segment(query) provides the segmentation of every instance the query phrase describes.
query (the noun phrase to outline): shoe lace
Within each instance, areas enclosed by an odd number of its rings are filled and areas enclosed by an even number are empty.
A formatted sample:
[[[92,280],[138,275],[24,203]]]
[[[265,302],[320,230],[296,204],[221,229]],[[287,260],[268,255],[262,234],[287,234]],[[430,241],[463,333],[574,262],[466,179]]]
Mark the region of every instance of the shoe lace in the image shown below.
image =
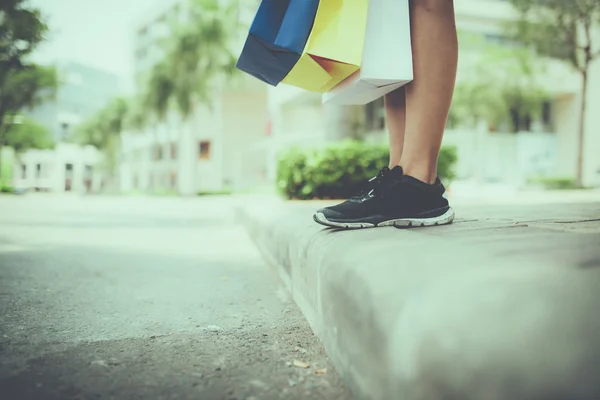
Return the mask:
[[[375,196],[378,190],[381,186],[390,171],[389,167],[385,167],[374,177],[370,179],[360,191],[356,195],[352,196],[350,200],[361,200],[368,196]]]

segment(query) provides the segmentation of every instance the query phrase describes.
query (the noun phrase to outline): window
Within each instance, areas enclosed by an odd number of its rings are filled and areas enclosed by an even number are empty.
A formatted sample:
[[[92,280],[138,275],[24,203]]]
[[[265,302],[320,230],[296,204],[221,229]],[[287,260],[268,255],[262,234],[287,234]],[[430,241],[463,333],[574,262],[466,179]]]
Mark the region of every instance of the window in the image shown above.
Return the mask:
[[[199,143],[199,159],[203,160],[207,160],[210,159],[210,153],[211,145],[210,141],[202,141],[200,142]]]
[[[62,135],[62,139],[64,140],[68,138],[69,134],[69,124],[67,123],[62,123],[61,125]]]
[[[154,149],[154,160],[157,161],[162,160],[163,158],[163,150],[162,146],[158,145],[156,145]]]
[[[41,176],[41,164],[36,164],[36,178],[40,178]]]
[[[543,128],[546,132],[552,132],[554,129],[552,116],[553,112],[553,105],[551,101],[545,101],[542,106],[541,121]]]
[[[65,181],[64,190],[69,193],[72,189],[73,171],[73,164],[68,163],[66,164],[65,165]]]
[[[170,146],[170,157],[172,160],[176,160],[177,158],[177,147],[176,143],[171,143]]]
[[[532,128],[532,120],[530,115],[522,114],[517,107],[512,107],[510,110],[510,114],[512,125],[512,133],[526,132],[530,132]]]
[[[27,166],[24,164],[22,164],[21,167],[21,179],[26,179]]]

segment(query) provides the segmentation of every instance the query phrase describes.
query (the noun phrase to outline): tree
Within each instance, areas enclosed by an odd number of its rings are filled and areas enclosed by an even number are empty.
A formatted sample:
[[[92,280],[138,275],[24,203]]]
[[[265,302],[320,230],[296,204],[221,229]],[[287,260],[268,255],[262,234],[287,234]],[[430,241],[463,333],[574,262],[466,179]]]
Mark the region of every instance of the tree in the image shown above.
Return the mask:
[[[37,9],[27,8],[27,0],[3,0],[0,4],[0,14],[3,16],[0,19],[0,67],[0,87],[2,87],[7,77],[11,72],[21,70],[24,65],[26,57],[34,51],[38,45],[42,42],[47,31],[47,25],[42,21],[40,11]]]
[[[47,128],[30,120],[19,117],[14,119],[12,126],[5,136],[4,141],[5,145],[13,148],[18,160],[19,154],[29,149],[50,149],[54,147],[54,143],[50,134]],[[9,158],[0,172],[0,188],[8,186],[12,178],[12,158]]]
[[[236,56],[231,52],[232,40],[236,38],[240,26],[237,20],[238,1],[232,1],[224,5],[219,0],[189,0],[188,21],[185,25],[172,24],[174,39],[165,43],[165,55],[152,69],[148,83],[148,90],[146,94],[146,103],[159,120],[164,119],[171,104],[175,105],[178,112],[185,119],[190,116],[196,106],[201,104],[209,107],[212,103],[212,90],[220,78],[227,78],[235,73]]]
[[[148,118],[145,107],[144,100],[138,96],[127,99],[127,112],[124,121],[124,127],[131,130],[138,131],[143,130],[146,126],[148,122]]]
[[[518,40],[535,48],[541,55],[566,61],[580,73],[582,80],[582,96],[578,135],[577,180],[579,185],[583,185],[583,157],[585,126],[588,85],[589,67],[594,60],[600,57],[600,50],[594,47],[593,38],[593,28],[600,23],[600,0],[510,0],[518,13],[519,18],[511,27],[512,32]]]
[[[164,44],[165,55],[151,70],[147,84],[144,103],[155,118],[155,123],[164,122],[170,109],[175,109],[181,118],[180,136],[183,135],[183,126],[200,106],[212,107],[213,101],[214,89],[223,84],[222,80],[231,77],[236,71],[235,66],[237,58],[232,52],[232,41],[237,39],[240,26],[238,19],[238,0],[233,0],[225,4],[218,0],[189,0],[187,11],[187,21],[185,25],[172,24],[173,39]]]
[[[513,132],[518,132],[522,121],[537,118],[541,114],[543,105],[551,96],[543,89],[542,83],[545,70],[543,61],[527,48],[489,43],[480,35],[461,32],[459,34],[465,52],[459,65],[458,78],[449,119],[449,124],[474,126],[483,120],[495,128],[510,123]]]
[[[178,111],[185,119],[192,113],[195,106],[199,104],[212,106],[212,90],[220,78],[229,77],[236,71],[235,66],[237,58],[232,52],[232,40],[236,39],[240,28],[237,11],[239,6],[237,1],[231,1],[227,4],[217,0],[189,0],[189,23],[182,26],[174,25],[175,39],[170,45],[162,69],[160,62],[155,72],[168,74],[174,79],[172,88],[164,93],[173,95]]]
[[[170,60],[163,60],[154,66],[151,72],[149,80],[147,84],[147,92],[144,98],[144,104],[146,109],[150,110],[158,121],[164,122],[167,116],[170,103],[175,93],[176,80],[172,74],[172,66],[167,63]]]
[[[124,98],[118,97],[112,100],[103,108],[76,128],[74,139],[78,143],[86,145],[91,145],[100,150],[105,150],[113,137],[118,137],[124,128],[126,124],[128,113],[128,102]]]
[[[6,140],[6,145],[13,148],[18,153],[31,149],[50,149],[54,147],[54,143],[49,131],[46,127],[39,124],[34,121],[25,118],[23,121],[19,121],[9,130],[5,140]]]
[[[6,139],[9,131],[15,127],[14,120],[23,109],[34,107],[47,98],[54,94],[58,83],[55,69],[51,67],[40,66],[27,60],[28,56],[33,52],[42,41],[47,31],[47,27],[42,20],[39,10],[28,7],[27,0],[5,0],[0,3],[0,148],[7,144]]]
[[[82,124],[78,126],[75,132],[74,140],[79,143],[85,145],[92,145],[104,153],[106,160],[106,168],[111,176],[115,174],[117,165],[120,136],[121,133],[130,121],[130,107],[131,101],[121,97],[117,97],[112,100],[103,108]]]

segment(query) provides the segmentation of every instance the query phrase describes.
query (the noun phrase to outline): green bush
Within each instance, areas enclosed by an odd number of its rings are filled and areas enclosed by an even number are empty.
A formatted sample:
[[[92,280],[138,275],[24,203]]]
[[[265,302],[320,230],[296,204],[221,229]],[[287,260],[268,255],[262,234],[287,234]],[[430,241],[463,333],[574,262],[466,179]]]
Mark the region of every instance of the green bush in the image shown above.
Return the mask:
[[[543,177],[545,178],[532,178],[528,180],[530,184],[538,185],[548,190],[563,190],[584,189],[578,185],[576,180],[572,178],[563,177],[559,177],[549,178]]]
[[[14,189],[13,188],[9,186],[1,185],[0,188],[0,193],[14,193]]]
[[[221,196],[232,195],[234,191],[226,189],[222,189],[224,190],[205,191],[201,191],[197,193],[197,196]]]
[[[330,199],[335,198],[339,199],[349,197],[369,179],[377,174],[381,168],[389,164],[389,153],[387,145],[376,145],[353,141],[346,141],[331,144],[323,148],[317,149],[305,149],[293,148],[281,154],[278,159],[277,180],[277,185],[280,192],[290,199]],[[438,173],[441,179],[447,184],[455,177],[454,168],[457,159],[456,148],[443,147],[440,153],[438,168]]]

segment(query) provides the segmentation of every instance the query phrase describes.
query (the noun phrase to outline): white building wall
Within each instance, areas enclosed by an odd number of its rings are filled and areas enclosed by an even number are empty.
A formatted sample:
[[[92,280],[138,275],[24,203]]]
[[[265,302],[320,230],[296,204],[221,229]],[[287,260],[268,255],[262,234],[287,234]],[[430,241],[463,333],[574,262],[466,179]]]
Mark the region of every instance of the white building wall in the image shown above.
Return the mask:
[[[102,181],[105,177],[103,170],[103,156],[98,150],[91,146],[81,146],[73,144],[59,143],[54,150],[28,150],[15,158],[14,173],[14,186],[19,189],[38,190],[45,190],[59,193],[68,191],[77,193],[96,192],[100,190]],[[91,180],[89,190],[85,184],[86,178]],[[66,168],[67,164],[72,165],[72,172],[67,172]],[[91,168],[91,174],[86,174],[86,167]],[[23,164],[26,168],[24,177],[22,171]],[[67,179],[70,179],[70,190],[68,190]]]

